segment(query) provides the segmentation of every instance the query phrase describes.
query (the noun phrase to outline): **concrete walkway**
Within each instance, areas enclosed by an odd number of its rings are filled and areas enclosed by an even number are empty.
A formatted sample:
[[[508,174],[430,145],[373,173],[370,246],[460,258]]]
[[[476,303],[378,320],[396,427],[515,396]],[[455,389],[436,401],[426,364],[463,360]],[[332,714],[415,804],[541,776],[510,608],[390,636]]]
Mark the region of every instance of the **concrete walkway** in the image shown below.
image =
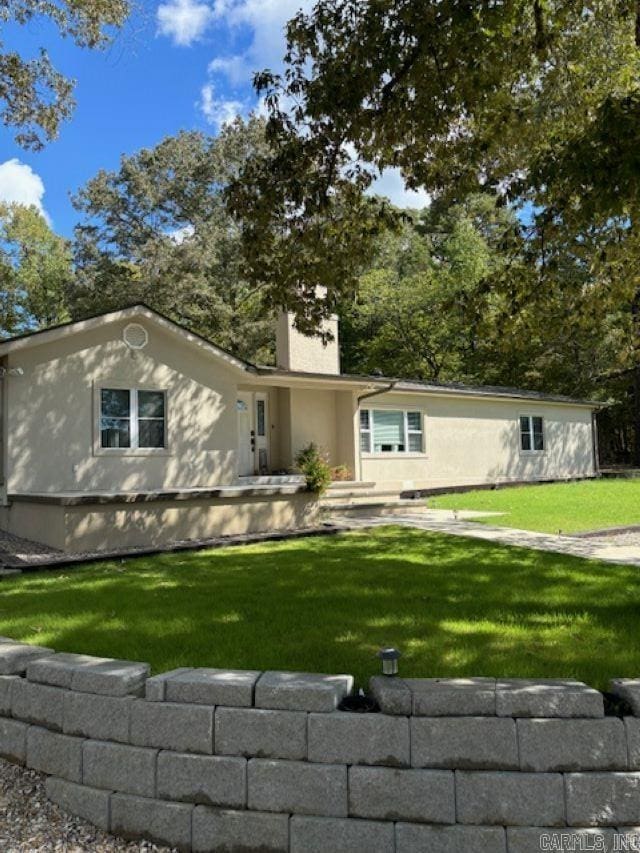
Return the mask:
[[[428,531],[486,540],[503,544],[553,552],[619,564],[640,565],[640,545],[616,545],[614,536],[603,536],[599,538],[582,538],[487,525],[466,520],[486,513],[460,511],[455,514],[448,510],[427,510],[415,515],[409,514],[386,516],[364,516],[340,519],[336,514],[333,519],[337,524],[342,521],[351,528],[398,524]]]

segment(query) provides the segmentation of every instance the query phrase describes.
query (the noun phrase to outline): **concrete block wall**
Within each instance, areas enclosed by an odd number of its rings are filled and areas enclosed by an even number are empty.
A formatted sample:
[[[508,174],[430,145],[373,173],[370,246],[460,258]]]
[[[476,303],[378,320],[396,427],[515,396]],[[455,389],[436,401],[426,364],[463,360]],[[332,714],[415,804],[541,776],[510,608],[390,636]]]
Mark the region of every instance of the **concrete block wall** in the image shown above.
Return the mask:
[[[574,681],[372,678],[370,688],[382,711],[360,715],[337,710],[340,701],[354,689],[351,676],[184,668],[152,677],[146,664],[62,654],[0,638],[0,756],[47,774],[47,796],[67,810],[124,838],[143,838],[187,851],[282,851],[288,853],[369,853],[526,853],[543,850],[640,850],[640,691],[640,682],[625,679],[612,686],[634,712],[623,718],[605,716],[602,693]]]

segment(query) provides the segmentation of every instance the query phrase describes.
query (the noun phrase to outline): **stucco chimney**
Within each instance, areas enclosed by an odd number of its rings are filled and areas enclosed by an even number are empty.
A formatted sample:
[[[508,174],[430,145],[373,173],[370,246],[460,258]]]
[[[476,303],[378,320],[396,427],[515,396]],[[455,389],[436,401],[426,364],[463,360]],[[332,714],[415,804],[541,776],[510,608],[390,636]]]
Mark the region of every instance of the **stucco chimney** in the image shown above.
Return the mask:
[[[323,331],[331,333],[333,339],[324,344],[320,336],[307,336],[298,331],[294,326],[294,314],[290,312],[281,312],[277,322],[276,339],[276,358],[278,367],[286,370],[339,375],[340,371],[338,327],[338,317],[333,315],[323,323]]]

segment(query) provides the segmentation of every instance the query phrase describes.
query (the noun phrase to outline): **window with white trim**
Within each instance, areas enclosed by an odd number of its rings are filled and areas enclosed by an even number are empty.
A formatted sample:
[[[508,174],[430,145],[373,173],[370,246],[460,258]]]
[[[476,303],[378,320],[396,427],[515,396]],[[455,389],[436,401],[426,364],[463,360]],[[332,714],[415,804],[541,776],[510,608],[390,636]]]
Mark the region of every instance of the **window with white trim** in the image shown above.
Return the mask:
[[[418,453],[423,452],[423,417],[421,412],[389,409],[360,409],[360,441],[361,451],[365,453]]]
[[[522,451],[538,453],[544,451],[544,425],[543,418],[539,416],[522,415],[519,420],[520,422],[520,445]]]
[[[114,388],[100,388],[100,444],[103,449],[159,449],[166,447],[166,396],[164,391]]]

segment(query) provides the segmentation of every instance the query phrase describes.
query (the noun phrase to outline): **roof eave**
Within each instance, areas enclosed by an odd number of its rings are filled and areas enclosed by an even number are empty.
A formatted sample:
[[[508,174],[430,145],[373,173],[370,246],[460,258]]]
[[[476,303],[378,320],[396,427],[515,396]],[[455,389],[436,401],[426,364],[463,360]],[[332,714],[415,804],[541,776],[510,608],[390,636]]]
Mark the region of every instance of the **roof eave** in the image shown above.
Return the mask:
[[[359,375],[355,374],[326,374],[297,371],[289,371],[284,369],[258,365],[256,369],[259,376],[275,378],[297,384],[307,383],[316,384],[338,383],[359,388],[363,387],[387,390],[391,393],[420,394],[420,395],[465,397],[488,400],[517,400],[529,403],[534,403],[586,407],[594,410],[606,407],[607,403],[572,398],[559,395],[537,395],[533,392],[527,392],[523,389],[520,393],[515,389],[511,393],[507,390],[501,392],[490,389],[485,390],[467,387],[430,386],[393,377]]]

